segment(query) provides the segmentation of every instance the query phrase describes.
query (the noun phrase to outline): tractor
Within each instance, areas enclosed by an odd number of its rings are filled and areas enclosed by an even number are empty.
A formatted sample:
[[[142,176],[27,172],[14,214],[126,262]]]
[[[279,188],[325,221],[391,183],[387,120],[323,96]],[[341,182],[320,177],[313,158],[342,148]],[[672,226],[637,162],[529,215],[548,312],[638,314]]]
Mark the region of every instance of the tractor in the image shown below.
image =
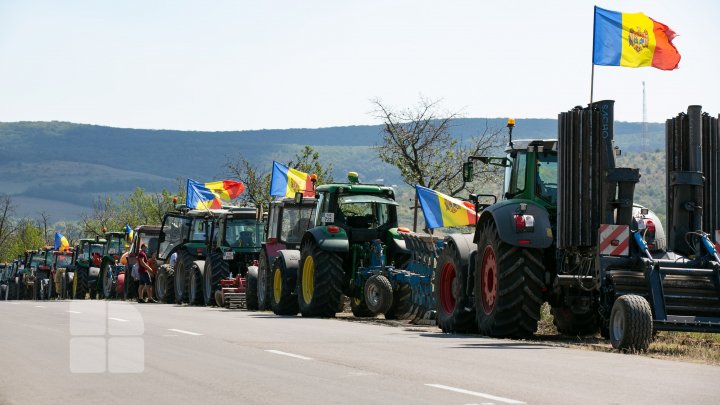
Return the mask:
[[[118,279],[119,274],[125,271],[125,266],[119,263],[120,258],[124,254],[127,234],[124,232],[106,232],[104,235],[106,241],[103,251],[98,272],[97,284],[96,289],[101,297],[107,299],[115,297],[117,293]]]
[[[97,237],[80,239],[74,249],[72,264],[66,269],[66,275],[69,271],[73,271],[72,282],[72,297],[75,299],[85,299],[87,293],[92,300],[97,297],[97,283],[102,258],[102,254],[107,240]]]
[[[142,225],[135,228],[133,232],[133,236],[129,243],[129,248],[120,256],[119,265],[124,267],[118,269],[116,293],[120,296],[127,300],[137,296],[138,285],[136,280],[132,277],[132,269],[137,263],[137,255],[140,250],[142,244],[146,244],[149,264],[151,268],[155,271],[155,292],[159,299],[164,296],[165,290],[160,288],[166,285],[160,282],[160,277],[159,266],[157,258],[158,250],[158,239],[160,231],[160,226]]]
[[[273,266],[273,311],[280,315],[294,315],[300,312],[306,317],[333,317],[340,309],[343,293],[350,298],[353,314],[360,317],[381,314],[391,318],[409,303],[409,294],[398,295],[412,284],[411,279],[419,280],[419,276],[396,267],[397,263],[406,263],[410,253],[405,246],[405,242],[398,230],[396,206],[393,188],[371,184],[361,184],[355,171],[348,174],[348,183],[325,184],[317,187],[315,209],[310,218],[310,223],[301,240],[299,250],[280,250]]]
[[[158,270],[158,280],[165,279],[165,286],[166,296],[160,297],[164,302],[188,303],[192,305],[205,305],[205,295],[203,289],[204,282],[205,260],[208,249],[208,242],[212,237],[214,230],[214,217],[228,211],[220,209],[216,210],[189,210],[185,205],[178,205],[175,212],[170,212],[165,215],[159,235],[159,250],[158,257],[164,264]],[[174,297],[167,295],[174,280]],[[173,254],[177,254],[172,266],[170,260]]]
[[[311,216],[314,211],[316,202],[315,198],[302,198],[299,202],[292,198],[282,198],[270,203],[265,231],[267,238],[261,245],[258,270],[257,285],[258,309],[263,310],[272,309],[272,297],[273,291],[272,268],[274,261],[279,255],[279,250],[299,250],[301,239],[311,222]]]
[[[445,332],[479,331],[491,337],[526,337],[535,333],[542,303],[549,302],[556,326],[561,333],[575,336],[593,334],[599,330],[619,350],[646,350],[655,330],[720,331],[720,259],[709,234],[720,228],[720,208],[717,202],[720,178],[712,169],[718,160],[717,120],[703,116],[696,107],[668,122],[668,237],[656,215],[646,208],[634,204],[634,187],[640,178],[639,169],[616,167],[615,158],[620,152],[613,143],[613,101],[600,101],[585,108],[577,107],[560,115],[558,140],[512,140],[513,122],[509,122],[510,138],[504,157],[470,157],[463,170],[464,180],[472,180],[473,160],[505,168],[503,201],[480,205],[478,195],[471,195],[479,214],[474,235],[462,237],[465,260],[440,261],[436,269],[438,300],[438,323]],[[703,217],[703,207],[708,207],[710,215]]]
[[[67,271],[67,268],[71,266],[73,254],[72,250],[57,250],[52,252],[52,260],[51,267],[52,279],[54,283],[54,291],[57,297],[62,299],[70,297],[72,292],[72,282],[74,273]]]
[[[3,286],[3,295],[0,296],[0,299],[7,300],[15,300],[19,299],[19,278],[18,273],[20,266],[20,260],[18,259],[8,264],[8,265],[5,269],[5,273],[4,278],[2,282],[0,282]]]
[[[258,310],[258,284],[257,280],[258,272],[258,260],[264,233],[264,227],[262,221],[258,219],[258,210],[250,207],[225,207],[225,210],[213,216],[212,232],[207,235],[214,235],[208,242],[209,253],[205,262],[203,291],[206,306],[214,299],[218,306],[226,306],[227,288],[240,288],[242,284],[247,284],[244,307],[250,310]],[[220,287],[223,280],[225,287]]]

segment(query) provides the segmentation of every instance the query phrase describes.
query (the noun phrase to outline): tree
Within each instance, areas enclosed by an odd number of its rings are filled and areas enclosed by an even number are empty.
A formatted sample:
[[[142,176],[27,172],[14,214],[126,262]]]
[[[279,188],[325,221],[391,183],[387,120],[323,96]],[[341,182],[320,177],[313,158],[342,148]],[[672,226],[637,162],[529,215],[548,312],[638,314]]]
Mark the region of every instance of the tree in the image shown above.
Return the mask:
[[[332,183],[333,181],[332,173],[333,165],[329,164],[324,167],[320,161],[320,154],[310,146],[306,145],[300,152],[295,155],[294,159],[288,162],[288,167],[293,168],[305,173],[317,175],[317,181],[319,184]]]
[[[464,185],[462,179],[462,164],[468,156],[487,154],[502,144],[501,129],[491,128],[486,125],[482,132],[471,139],[465,141],[452,135],[453,120],[460,118],[460,113],[444,113],[440,111],[440,102],[421,97],[417,105],[403,110],[392,109],[377,99],[371,100],[375,107],[374,115],[383,121],[383,143],[375,147],[381,160],[398,168],[404,182],[411,186],[419,185],[451,195],[455,195],[466,189],[471,189],[472,185]],[[486,181],[496,171],[488,169],[476,173],[476,179],[480,182]]]
[[[4,195],[0,197],[0,261],[5,261],[14,256],[9,252],[10,248],[11,240],[15,234],[19,226],[13,221],[14,207],[11,197],[7,195]]]

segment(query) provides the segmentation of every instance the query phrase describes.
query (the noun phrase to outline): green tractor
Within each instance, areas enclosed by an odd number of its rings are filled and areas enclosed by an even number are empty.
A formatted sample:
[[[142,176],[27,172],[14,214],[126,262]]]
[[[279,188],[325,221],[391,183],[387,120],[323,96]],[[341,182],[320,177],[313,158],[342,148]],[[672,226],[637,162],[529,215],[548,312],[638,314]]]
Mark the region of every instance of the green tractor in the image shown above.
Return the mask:
[[[99,293],[100,297],[107,299],[114,298],[117,294],[118,277],[120,273],[125,271],[125,266],[119,263],[121,257],[126,251],[126,244],[127,234],[124,232],[105,232],[105,242],[98,271],[97,284],[95,290]]]
[[[409,256],[403,240],[398,233],[397,205],[392,187],[370,184],[361,184],[356,173],[352,172],[348,175],[349,183],[324,184],[316,188],[316,209],[310,220],[311,224],[301,239],[300,250],[281,250],[273,268],[273,310],[276,314],[291,315],[300,312],[306,317],[333,317],[341,308],[343,294],[350,297],[353,313],[357,316],[372,316],[382,313],[388,317],[400,305],[405,305],[406,301],[394,301],[393,296],[403,285],[398,268],[384,263],[404,263]]]
[[[208,250],[208,241],[212,238],[213,232],[214,217],[226,212],[226,210],[189,210],[185,205],[177,206],[177,211],[167,213],[164,217],[158,240],[159,246],[158,259],[165,264],[159,266],[157,280],[165,280],[165,295],[158,297],[165,302],[188,303],[192,305],[205,305],[205,294],[203,293],[205,262]],[[174,254],[176,259],[171,260]]]
[[[74,250],[72,264],[68,268],[66,272],[70,271],[73,273],[72,280],[72,297],[75,299],[85,299],[87,293],[91,299],[97,298],[98,288],[98,279],[103,252],[107,241],[98,237],[93,239],[89,238],[80,239]]]
[[[250,207],[227,207],[225,212],[218,212],[213,218],[212,231],[208,235],[215,235],[209,241],[209,253],[205,262],[203,291],[205,304],[209,304],[214,300],[218,306],[223,306],[223,302],[217,293],[221,289],[220,280],[240,276],[246,280],[247,284],[245,300],[247,310],[258,310],[258,261],[261,248],[260,244],[264,236],[264,225],[258,218],[258,210]]]

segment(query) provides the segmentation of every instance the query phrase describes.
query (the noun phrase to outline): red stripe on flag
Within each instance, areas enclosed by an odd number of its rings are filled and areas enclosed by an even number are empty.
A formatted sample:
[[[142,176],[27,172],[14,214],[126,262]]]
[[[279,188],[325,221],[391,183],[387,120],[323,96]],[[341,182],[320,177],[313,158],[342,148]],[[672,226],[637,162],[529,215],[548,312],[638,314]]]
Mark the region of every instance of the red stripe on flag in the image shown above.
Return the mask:
[[[623,228],[625,227],[617,227],[608,237],[601,240],[600,248],[600,252],[603,252],[612,242],[614,240],[627,229]]]
[[[241,182],[227,180],[223,180],[223,187],[229,195],[230,199],[234,199],[244,192],[245,188],[243,183]]]
[[[656,68],[663,70],[673,70],[678,68],[681,57],[677,49],[672,43],[677,34],[666,25],[652,19],[654,25],[653,30],[656,40],[655,48],[651,65]]]

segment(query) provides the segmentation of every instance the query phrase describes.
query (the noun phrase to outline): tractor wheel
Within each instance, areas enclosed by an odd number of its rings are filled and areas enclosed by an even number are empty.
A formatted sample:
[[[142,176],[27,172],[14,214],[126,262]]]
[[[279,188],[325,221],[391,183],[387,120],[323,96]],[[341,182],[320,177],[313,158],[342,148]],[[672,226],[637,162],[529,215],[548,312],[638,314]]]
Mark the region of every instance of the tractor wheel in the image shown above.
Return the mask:
[[[132,273],[132,266],[128,266],[126,269],[124,279],[124,299],[129,299],[136,298],[137,296],[138,285],[137,281],[133,278]]]
[[[341,257],[332,252],[325,251],[311,241],[303,246],[298,274],[298,287],[300,311],[304,317],[335,317],[342,295],[342,287],[344,280],[344,274]]]
[[[457,246],[453,243],[448,243],[441,253],[437,265],[437,271],[434,278],[434,292],[437,314],[436,324],[446,333],[470,333],[475,332],[477,327],[475,311],[468,307],[472,307],[466,292],[467,268],[461,262]]]
[[[246,310],[257,311],[258,309],[258,271],[257,267],[251,266],[248,270],[246,277],[247,282],[246,295]]]
[[[181,304],[188,301],[188,293],[190,270],[192,267],[192,258],[183,248],[177,252],[175,268],[175,299],[176,303]]]
[[[105,261],[101,266],[99,274],[99,278],[102,288],[101,293],[103,298],[107,299],[114,298],[115,294],[115,289],[113,285],[113,279],[112,268],[109,261]]]
[[[364,290],[365,303],[370,311],[375,314],[383,314],[389,310],[392,305],[393,297],[392,285],[386,276],[377,274],[370,277],[365,283]]]
[[[223,295],[221,290],[216,290],[214,296],[215,302],[218,307],[224,307],[225,305],[223,298]]]
[[[158,300],[164,303],[173,303],[175,295],[174,276],[174,269],[172,265],[168,264],[164,264],[159,267],[154,281],[155,283],[155,292],[158,298]]]
[[[48,284],[47,283],[46,296],[45,294],[47,300],[52,299],[54,294],[55,294],[55,290],[54,281],[51,273],[49,273]]]
[[[197,266],[193,265],[190,269],[188,301],[190,305],[204,306],[205,304],[204,287],[203,289],[204,279],[203,274]]]
[[[35,300],[40,300],[41,298],[40,284],[41,282],[40,278],[38,277],[36,272],[36,276],[34,282],[33,280],[32,293],[32,299]]]
[[[558,306],[556,307],[551,307],[551,313],[554,317],[553,322],[559,332],[568,336],[587,336],[596,334],[600,328],[596,311],[592,310],[580,313],[573,312],[571,308],[564,306]]]
[[[385,314],[385,319],[402,320],[409,319],[412,315],[412,290],[409,284],[400,283],[398,288],[393,295],[393,303],[389,310]]]
[[[537,249],[516,247],[505,243],[500,239],[494,222],[487,222],[482,229],[478,244],[474,292],[475,296],[476,319],[480,333],[493,337],[509,337],[514,338],[532,336],[537,328],[537,323],[540,318],[540,309],[543,302],[542,293],[544,274],[541,252]]]
[[[351,308],[352,312],[355,317],[374,317],[376,314],[368,309],[367,305],[364,299],[360,297],[351,297],[350,300]]]
[[[5,300],[17,300],[18,292],[18,287],[17,283],[13,280],[9,280],[7,286],[6,296]]]
[[[287,315],[294,316],[298,314],[299,310],[299,304],[297,295],[295,294],[295,290],[297,279],[297,273],[299,261],[299,255],[297,251],[289,251],[287,252],[281,252],[280,256],[274,261],[272,273],[272,278],[273,282],[272,287],[273,292],[272,296],[272,310],[277,315]]]
[[[72,295],[73,299],[85,299],[88,288],[88,269],[76,268],[75,273],[73,280]]]
[[[652,339],[653,330],[652,321],[652,313],[649,304],[646,299],[641,296],[635,295],[623,295],[617,299],[613,305],[609,321],[609,331],[611,343],[614,348],[624,351],[643,351],[647,350]]]
[[[205,295],[204,298],[204,302],[208,305],[210,305],[212,299],[214,299],[214,292],[220,288],[220,281],[230,276],[229,263],[223,259],[221,252],[213,251],[208,256],[204,267],[204,282],[203,291]]]
[[[272,305],[272,270],[269,265],[267,256],[264,250],[260,254],[259,258],[258,277],[258,310],[264,310],[271,309]]]

